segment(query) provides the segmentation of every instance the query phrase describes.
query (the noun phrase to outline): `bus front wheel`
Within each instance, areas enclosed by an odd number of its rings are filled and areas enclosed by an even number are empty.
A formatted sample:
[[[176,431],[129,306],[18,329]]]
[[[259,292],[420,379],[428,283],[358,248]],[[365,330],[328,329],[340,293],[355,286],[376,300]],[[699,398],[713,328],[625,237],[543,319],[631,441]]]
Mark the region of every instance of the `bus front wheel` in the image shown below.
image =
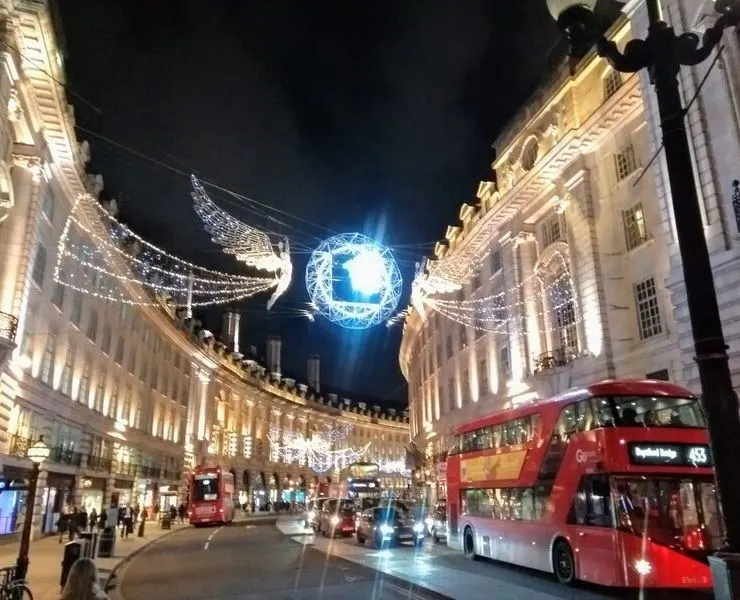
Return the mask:
[[[564,540],[558,540],[553,549],[553,567],[554,573],[559,583],[566,585],[573,585],[576,579],[576,571],[573,553],[568,543]]]
[[[463,537],[463,550],[465,557],[469,560],[476,560],[477,556],[475,552],[475,541],[473,532],[471,527],[466,527]]]

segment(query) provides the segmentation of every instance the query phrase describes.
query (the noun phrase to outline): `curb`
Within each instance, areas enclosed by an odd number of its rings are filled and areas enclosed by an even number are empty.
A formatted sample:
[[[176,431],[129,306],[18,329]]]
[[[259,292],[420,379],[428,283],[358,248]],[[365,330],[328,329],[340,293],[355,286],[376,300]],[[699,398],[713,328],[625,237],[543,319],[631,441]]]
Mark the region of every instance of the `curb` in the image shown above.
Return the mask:
[[[110,600],[124,600],[123,594],[121,594],[115,581],[119,571],[141,552],[165,538],[185,528],[171,530],[155,539],[148,541],[144,544],[127,555],[118,562],[109,574],[103,589],[109,596]]]

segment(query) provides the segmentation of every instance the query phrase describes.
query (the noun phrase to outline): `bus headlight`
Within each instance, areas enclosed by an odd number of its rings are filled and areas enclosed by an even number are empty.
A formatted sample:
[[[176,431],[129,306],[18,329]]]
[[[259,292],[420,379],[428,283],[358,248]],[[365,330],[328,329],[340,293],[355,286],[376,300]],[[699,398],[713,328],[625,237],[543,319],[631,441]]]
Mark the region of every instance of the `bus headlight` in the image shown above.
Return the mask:
[[[379,528],[382,535],[389,536],[393,534],[394,528],[391,526],[386,524],[382,524]]]
[[[415,523],[413,526],[413,528],[414,532],[419,533],[423,532],[424,530],[424,524],[422,523]]]
[[[652,566],[650,562],[644,559],[638,559],[635,563],[635,569],[639,575],[644,576],[649,575],[652,570]]]
[[[332,526],[336,526],[340,521],[339,517],[335,515],[330,518],[330,522]]]

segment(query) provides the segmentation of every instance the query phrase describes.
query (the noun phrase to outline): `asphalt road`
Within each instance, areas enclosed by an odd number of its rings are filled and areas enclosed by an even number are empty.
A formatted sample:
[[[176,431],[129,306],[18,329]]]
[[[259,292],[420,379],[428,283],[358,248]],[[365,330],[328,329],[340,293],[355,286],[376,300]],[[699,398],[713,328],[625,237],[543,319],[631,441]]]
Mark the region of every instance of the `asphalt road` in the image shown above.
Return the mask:
[[[120,572],[117,592],[125,600],[252,600],[344,600],[348,598],[382,600],[424,600],[439,599],[439,595],[418,590],[411,585],[383,575],[368,567],[325,554],[315,549],[296,543],[276,530],[273,521],[256,524],[241,524],[220,528],[186,529],[166,537],[140,553]]]

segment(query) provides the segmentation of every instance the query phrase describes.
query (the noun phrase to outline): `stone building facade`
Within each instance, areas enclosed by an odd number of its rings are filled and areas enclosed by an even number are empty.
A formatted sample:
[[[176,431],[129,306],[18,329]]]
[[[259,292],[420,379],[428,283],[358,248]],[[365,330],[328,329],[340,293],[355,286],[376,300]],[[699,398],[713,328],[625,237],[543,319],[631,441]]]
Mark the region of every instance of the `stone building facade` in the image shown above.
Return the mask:
[[[33,501],[35,532],[52,532],[61,509],[73,506],[101,509],[117,497],[120,502],[147,506],[179,503],[185,498],[187,469],[208,459],[232,470],[242,502],[254,497],[280,499],[284,490],[309,493],[319,477],[305,464],[288,464],[269,446],[270,423],[280,430],[305,431],[342,427],[349,433],[343,443],[366,447],[363,458],[380,461],[390,469],[396,459],[405,462],[408,427],[407,416],[339,399],[324,398],[293,381],[274,376],[254,361],[247,361],[176,315],[167,304],[139,306],[106,302],[55,283],[54,274],[58,244],[73,202],[81,194],[99,195],[103,178],[86,174],[90,146],[76,139],[73,108],[66,101],[63,57],[47,2],[30,0],[0,0],[3,48],[0,52],[0,300],[0,354],[4,359],[0,380],[0,461],[5,486],[0,496],[0,535],[16,533],[27,505],[23,489],[32,464],[25,457],[27,447],[43,435],[52,456],[42,466],[37,496]],[[401,490],[406,486],[406,474],[401,470],[383,474],[387,486]]]
[[[507,313],[491,328],[459,323],[435,310],[412,308],[407,318],[400,353],[400,365],[408,381],[412,441],[427,463],[423,475],[436,495],[445,495],[444,460],[454,426],[477,416],[541,399],[575,386],[605,378],[651,378],[676,380],[697,388],[682,280],[666,192],[665,173],[659,149],[653,95],[644,74],[619,74],[592,52],[571,71],[565,65],[509,123],[494,145],[497,151],[491,181],[480,182],[475,203],[462,205],[459,223],[449,227],[432,260],[441,265],[468,257],[480,264],[459,293],[443,295],[448,307],[487,299],[500,292]],[[738,235],[726,192],[712,173],[707,111],[690,117],[697,169],[706,169],[702,187],[710,225],[707,230],[713,247],[729,259]],[[640,28],[644,2],[632,2],[608,34],[621,48]],[[569,272],[572,294],[567,302],[553,298],[555,280]],[[730,336],[733,310],[729,281],[726,295],[721,294]],[[687,73],[686,97],[691,97],[700,73]],[[739,154],[733,145],[720,154],[723,164]],[[721,258],[715,251],[717,274],[721,279]],[[718,71],[715,78],[727,78],[727,73]]]

